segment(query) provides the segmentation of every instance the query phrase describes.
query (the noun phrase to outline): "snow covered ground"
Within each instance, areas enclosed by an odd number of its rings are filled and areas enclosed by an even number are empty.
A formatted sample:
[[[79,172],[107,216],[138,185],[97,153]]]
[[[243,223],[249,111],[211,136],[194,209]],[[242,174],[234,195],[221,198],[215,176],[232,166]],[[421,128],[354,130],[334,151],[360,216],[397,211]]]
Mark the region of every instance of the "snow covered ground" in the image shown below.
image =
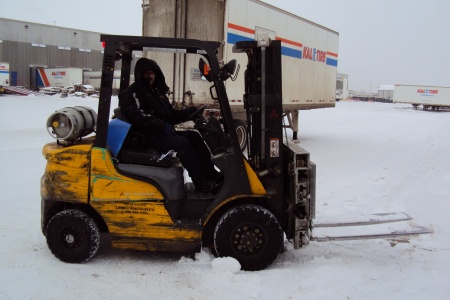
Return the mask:
[[[207,249],[197,255],[195,260],[177,255],[118,250],[103,245],[92,260],[84,264],[68,264],[60,262],[52,255],[40,230],[40,179],[46,163],[40,152],[44,144],[52,141],[45,128],[47,117],[56,110],[67,106],[82,105],[90,106],[97,110],[98,98],[77,98],[2,96],[0,100],[0,162],[2,179],[0,183],[0,299],[265,299],[450,299],[450,220],[450,112],[437,112],[414,110],[409,105],[355,102],[338,102],[335,109],[323,109],[300,112],[300,144],[311,153],[311,158],[317,165],[317,217],[321,219],[343,215],[404,211],[413,216],[419,224],[433,227],[435,233],[397,242],[384,240],[342,241],[321,243],[313,242],[305,249],[293,250],[290,245],[267,270],[256,272],[240,271],[233,258],[215,259]]]

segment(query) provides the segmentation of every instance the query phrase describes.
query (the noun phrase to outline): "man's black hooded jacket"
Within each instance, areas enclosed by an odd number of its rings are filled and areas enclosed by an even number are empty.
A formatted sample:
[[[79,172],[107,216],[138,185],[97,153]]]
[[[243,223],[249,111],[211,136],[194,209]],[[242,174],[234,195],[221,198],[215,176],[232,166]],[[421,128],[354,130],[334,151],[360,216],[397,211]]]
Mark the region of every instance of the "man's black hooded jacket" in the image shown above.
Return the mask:
[[[186,110],[174,110],[166,95],[169,90],[169,88],[165,82],[165,78],[160,68],[156,62],[150,59],[144,58],[140,58],[137,62],[134,70],[135,82],[125,90],[119,94],[119,105],[123,114],[129,123],[132,125],[131,130],[141,133],[146,137],[146,141],[150,142],[156,138],[164,136],[164,122],[173,125],[186,121],[188,113]],[[143,74],[149,70],[155,71],[155,81],[151,87],[146,80],[143,80]]]

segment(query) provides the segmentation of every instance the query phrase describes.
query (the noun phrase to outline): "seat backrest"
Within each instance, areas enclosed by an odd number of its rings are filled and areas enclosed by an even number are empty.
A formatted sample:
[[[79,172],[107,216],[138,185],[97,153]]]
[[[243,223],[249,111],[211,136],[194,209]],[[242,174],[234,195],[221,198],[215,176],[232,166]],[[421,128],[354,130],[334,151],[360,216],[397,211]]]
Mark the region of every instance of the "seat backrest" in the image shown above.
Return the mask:
[[[111,120],[109,124],[108,130],[107,143],[108,147],[110,150],[113,157],[116,158],[120,151],[130,128],[132,125],[120,119],[116,118]]]
[[[119,107],[118,107],[113,110],[114,114],[113,119],[118,119],[126,122],[127,121],[125,117],[122,112],[120,105]]]

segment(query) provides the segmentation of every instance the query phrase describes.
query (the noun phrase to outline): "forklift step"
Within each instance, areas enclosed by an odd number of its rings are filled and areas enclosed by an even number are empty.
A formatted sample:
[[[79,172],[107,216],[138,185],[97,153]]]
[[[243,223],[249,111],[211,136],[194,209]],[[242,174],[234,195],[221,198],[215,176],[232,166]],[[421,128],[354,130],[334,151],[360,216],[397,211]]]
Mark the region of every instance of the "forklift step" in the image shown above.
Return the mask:
[[[212,200],[215,198],[214,194],[209,193],[205,192],[201,192],[196,190],[194,185],[192,182],[188,182],[186,183],[185,184],[185,189],[187,192],[187,199],[192,200]]]
[[[212,200],[215,198],[214,194],[202,192],[194,190],[192,191],[188,191],[187,195],[187,199],[192,200]]]
[[[177,221],[176,221],[174,225],[174,228],[188,228],[192,229],[196,228],[201,231],[202,227],[201,223],[199,219],[181,219]]]

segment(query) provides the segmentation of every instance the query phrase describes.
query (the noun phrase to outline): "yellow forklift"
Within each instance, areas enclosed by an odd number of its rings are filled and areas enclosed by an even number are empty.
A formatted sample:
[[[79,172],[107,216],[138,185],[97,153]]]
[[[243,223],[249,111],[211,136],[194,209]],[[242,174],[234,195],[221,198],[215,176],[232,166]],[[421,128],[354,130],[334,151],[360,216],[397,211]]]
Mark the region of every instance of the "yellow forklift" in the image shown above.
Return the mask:
[[[209,247],[216,256],[231,256],[239,261],[243,270],[261,270],[271,264],[282,250],[285,239],[289,240],[296,249],[306,245],[313,239],[312,232],[315,213],[315,165],[311,162],[309,153],[296,144],[289,142],[283,129],[281,58],[281,42],[262,38],[257,41],[236,42],[233,51],[247,56],[244,97],[248,130],[246,155],[241,151],[224,83],[229,78],[235,76],[236,62],[232,61],[221,67],[216,54],[222,43],[187,39],[102,35],[100,40],[105,44],[98,112],[86,107],[68,107],[55,112],[47,120],[47,129],[58,141],[44,145],[43,154],[48,163],[41,181],[41,228],[51,252],[63,262],[80,263],[90,260],[98,251],[102,231],[109,234],[113,248],[174,252],[190,254],[200,251],[202,247]],[[121,147],[130,125],[119,118],[112,119],[111,97],[115,65],[121,65],[121,91],[129,86],[133,51],[166,51],[199,57],[199,68],[202,74],[211,84],[211,96],[220,106],[220,121],[212,115],[198,119],[195,126],[211,150],[213,163],[224,175],[224,184],[216,194],[197,192],[191,182],[186,182],[182,165],[172,153],[138,152]],[[199,107],[196,114],[203,114],[204,107]]]
[[[194,253],[204,247],[210,247],[217,256],[230,256],[236,258],[244,270],[260,270],[272,263],[283,248],[284,234],[298,247],[308,242],[310,222],[314,216],[314,167],[307,152],[292,143],[293,150],[283,144],[281,93],[281,46],[279,41],[273,41],[263,47],[257,41],[236,43],[234,51],[247,54],[249,60],[245,76],[245,101],[247,110],[249,131],[247,159],[242,152],[237,137],[224,83],[236,70],[235,60],[221,67],[215,53],[222,43],[185,39],[102,35],[101,40],[105,46],[98,111],[94,112],[85,107],[66,108],[52,114],[47,123],[49,132],[55,136],[57,142],[46,144],[43,150],[47,165],[42,181],[42,230],[54,255],[63,261],[76,263],[88,261],[98,250],[101,232],[109,232],[113,247],[143,250]],[[124,149],[118,149],[110,131],[115,127],[111,116],[111,102],[113,75],[117,60],[121,60],[121,91],[129,85],[133,52],[145,49],[162,50],[199,56],[199,68],[205,78],[211,82],[211,96],[220,106],[220,122],[212,116],[198,120],[195,127],[202,135],[214,155],[211,159],[224,176],[224,184],[216,194],[197,192],[191,182],[185,182],[182,167],[177,159],[166,153],[137,153]],[[203,114],[204,107],[199,107],[198,113]],[[95,136],[87,135],[95,129]],[[261,86],[262,75],[266,84]]]

